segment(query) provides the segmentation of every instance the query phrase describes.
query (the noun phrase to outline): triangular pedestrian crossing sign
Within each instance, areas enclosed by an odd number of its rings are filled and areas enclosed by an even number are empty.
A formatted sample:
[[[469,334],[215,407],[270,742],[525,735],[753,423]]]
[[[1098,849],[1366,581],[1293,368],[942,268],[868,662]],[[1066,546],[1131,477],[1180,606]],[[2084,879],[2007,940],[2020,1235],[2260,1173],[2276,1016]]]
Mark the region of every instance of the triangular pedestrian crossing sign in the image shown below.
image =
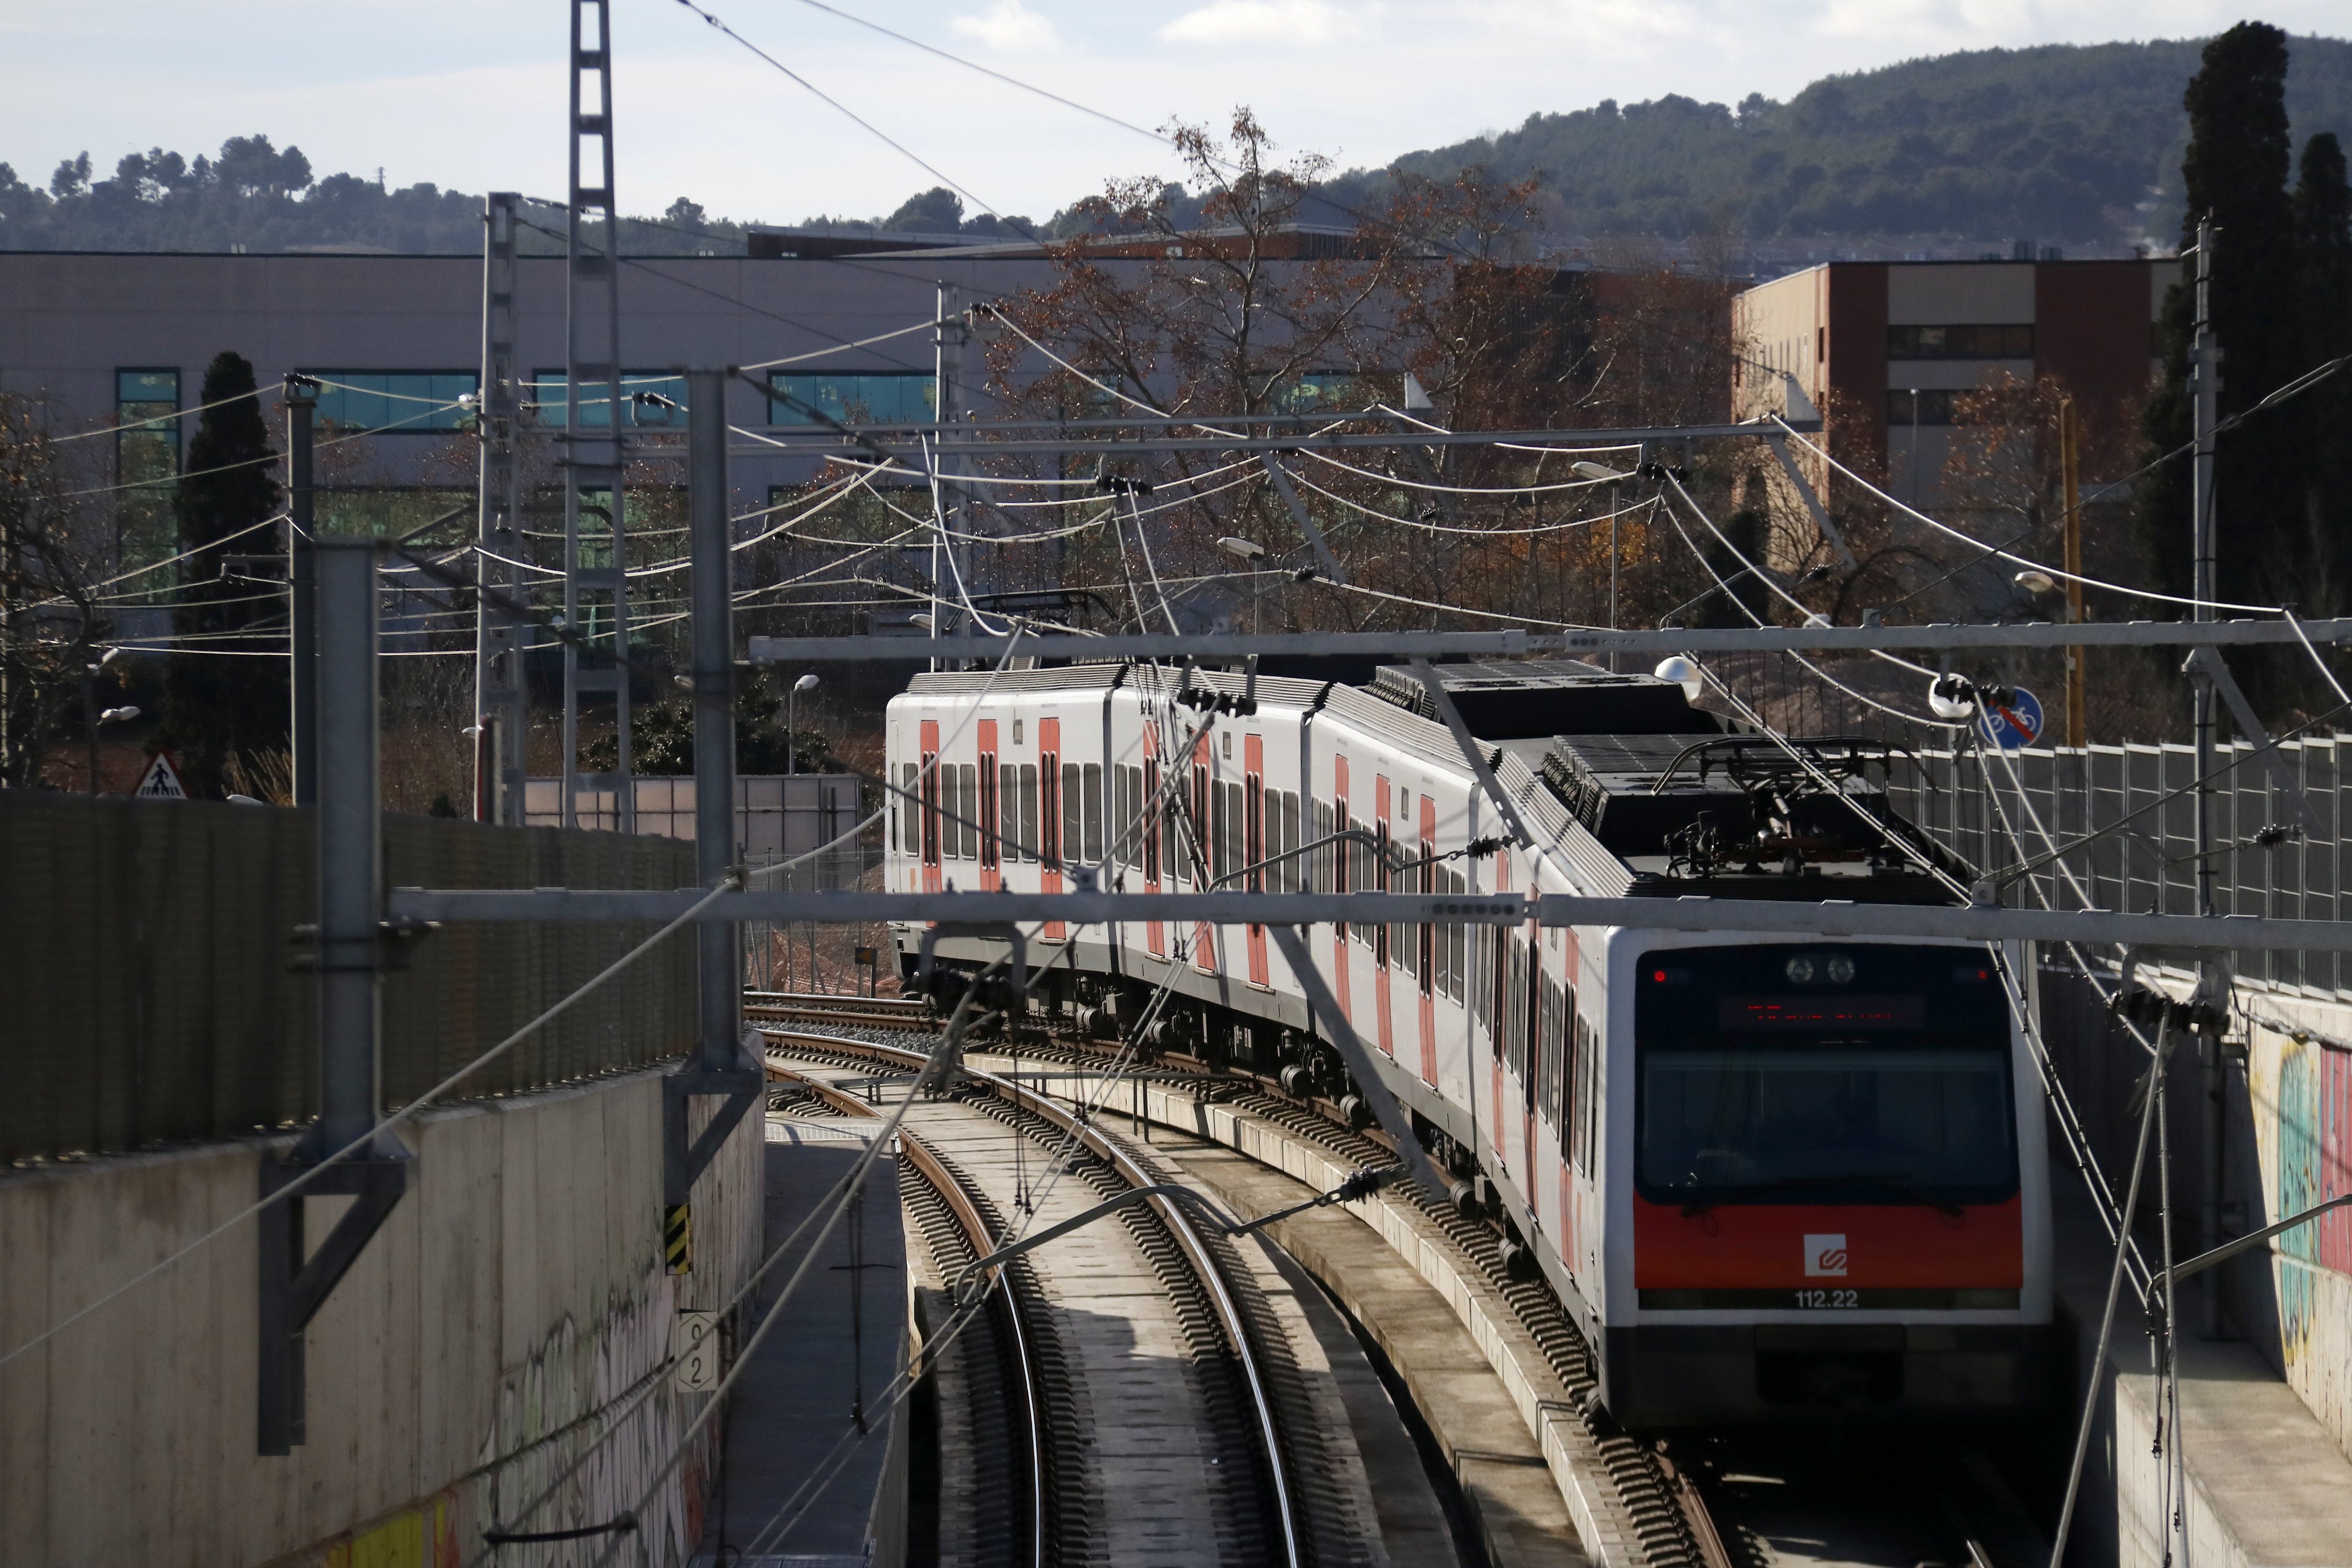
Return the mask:
[[[152,755],[134,794],[138,799],[188,799],[188,795],[175,768],[167,754],[160,752]]]

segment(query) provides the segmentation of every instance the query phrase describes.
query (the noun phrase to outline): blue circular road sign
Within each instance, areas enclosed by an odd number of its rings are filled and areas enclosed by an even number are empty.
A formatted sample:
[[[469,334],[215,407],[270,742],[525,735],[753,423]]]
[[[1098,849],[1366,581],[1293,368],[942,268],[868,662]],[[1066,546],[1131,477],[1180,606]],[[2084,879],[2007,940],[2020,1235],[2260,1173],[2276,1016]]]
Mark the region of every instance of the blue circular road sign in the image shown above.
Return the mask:
[[[2044,712],[2040,700],[2026,688],[2014,688],[2008,704],[1982,703],[1977,720],[1979,732],[1986,741],[2005,750],[2015,750],[2036,744],[2044,726]]]

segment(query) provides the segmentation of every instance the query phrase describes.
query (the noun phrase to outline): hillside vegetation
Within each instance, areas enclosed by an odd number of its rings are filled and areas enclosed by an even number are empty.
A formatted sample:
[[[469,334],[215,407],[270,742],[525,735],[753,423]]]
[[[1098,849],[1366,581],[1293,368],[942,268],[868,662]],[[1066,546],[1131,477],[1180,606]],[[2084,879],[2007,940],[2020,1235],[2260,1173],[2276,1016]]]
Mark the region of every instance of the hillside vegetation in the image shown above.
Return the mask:
[[[1517,131],[1407,155],[1392,167],[1437,177],[1482,163],[1503,175],[1541,180],[1553,228],[1580,235],[1656,235],[1676,239],[1717,227],[1759,239],[1780,236],[2027,237],[2055,243],[2171,243],[2179,231],[2180,160],[2188,132],[2181,94],[2199,65],[2200,40],[1957,53],[1816,81],[1784,104],[1753,94],[1735,108],[1672,95],[1643,103],[1530,116]],[[2315,37],[2292,39],[2287,101],[2296,143],[2323,130],[2352,139],[2352,42]],[[1361,188],[1379,183],[1380,172],[1357,172],[1340,184]]]
[[[2199,40],[1948,54],[1814,82],[1784,104],[1753,93],[1736,107],[1669,95],[1651,101],[1531,116],[1515,131],[1405,155],[1390,168],[1440,178],[1474,164],[1540,183],[1546,226],[1559,235],[1687,237],[1715,230],[1760,240],[1793,236],[2123,245],[2171,242],[2179,234],[2184,88],[2198,68]],[[315,179],[308,159],[261,136],[233,138],[216,156],[188,159],[160,148],[122,157],[108,175],[83,153],[37,183],[0,162],[0,249],[273,251],[323,247],[478,255],[481,198],[425,183],[397,189],[347,173]],[[2323,130],[2352,140],[2352,41],[2294,38],[2286,98],[2296,143]],[[657,217],[628,220],[623,246],[634,254],[730,253],[744,230],[681,196]],[[993,237],[1030,231],[1024,219],[965,218],[949,191],[917,194],[888,216],[847,225]],[[1389,177],[1390,170],[1358,170],[1329,182],[1334,222]],[[525,250],[560,249],[562,214],[540,205],[527,213]],[[1046,226],[1050,233],[1086,226],[1067,212]]]

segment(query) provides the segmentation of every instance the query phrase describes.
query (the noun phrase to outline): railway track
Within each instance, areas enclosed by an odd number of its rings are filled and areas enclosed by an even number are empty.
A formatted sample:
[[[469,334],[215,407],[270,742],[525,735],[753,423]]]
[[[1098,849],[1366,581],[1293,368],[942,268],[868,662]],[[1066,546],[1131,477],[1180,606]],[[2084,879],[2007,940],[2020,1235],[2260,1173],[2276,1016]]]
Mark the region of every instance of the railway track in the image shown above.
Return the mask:
[[[2032,1523],[1979,1452],[1955,1455],[1944,1445],[1901,1438],[1874,1447],[1832,1437],[1819,1442],[1688,1434],[1663,1439],[1625,1433],[1597,1413],[1587,1415],[1594,1462],[1607,1476],[1635,1536],[1635,1560],[1653,1568],[1779,1568],[1782,1564],[1878,1563],[1888,1551],[1922,1568],[2038,1568]],[[1570,1400],[1580,1405],[1598,1385],[1590,1349],[1547,1286],[1512,1274],[1493,1229],[1444,1204],[1421,1201],[1416,1207],[1536,1342]],[[1381,1134],[1337,1121],[1329,1106],[1304,1104],[1254,1074],[1173,1058],[1135,1075],[1248,1113],[1356,1168],[1388,1161],[1394,1152]],[[891,1037],[937,1026],[918,1003],[887,1021],[865,1011],[824,1016],[821,999],[810,999],[796,1022],[833,1025],[827,1032],[782,1035],[794,1053],[811,1053],[879,1082],[893,1068],[902,1072],[919,1054]],[[1116,1051],[1094,1042],[1024,1035],[1017,1051],[1019,1068],[1100,1071]],[[969,1052],[993,1066],[1013,1047],[990,1040]],[[1051,1096],[1022,1088],[1024,1103],[1059,1107]],[[1104,1121],[1127,1113],[1116,1101],[1099,1113]]]
[[[1139,1548],[1155,1563],[1245,1565],[1372,1564],[1385,1560],[1367,1532],[1370,1496],[1343,1420],[1337,1433],[1301,1372],[1288,1334],[1243,1252],[1167,1201],[1153,1199],[1010,1261],[978,1317],[939,1352],[942,1446],[941,1562],[1043,1565],[1123,1560]],[[959,1316],[940,1285],[1024,1229],[1057,1222],[1129,1188],[1167,1182],[1171,1173],[1044,1097],[983,1073],[960,1090],[917,1102],[901,1129],[912,1172],[908,1209],[930,1255],[932,1290],[918,1304],[927,1341]],[[812,1052],[795,1039],[770,1067],[784,1075],[779,1093],[809,1108],[867,1115],[874,1059],[856,1052]]]

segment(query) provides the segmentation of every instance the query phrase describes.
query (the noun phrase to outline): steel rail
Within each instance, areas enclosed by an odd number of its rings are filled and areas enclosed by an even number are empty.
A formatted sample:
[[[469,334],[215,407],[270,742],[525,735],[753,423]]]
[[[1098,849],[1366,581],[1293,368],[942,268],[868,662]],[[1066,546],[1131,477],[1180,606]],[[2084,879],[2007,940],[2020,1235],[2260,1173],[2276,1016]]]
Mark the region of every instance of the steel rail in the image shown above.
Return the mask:
[[[2352,921],[2242,915],[2203,916],[2008,908],[1993,903],[1946,906],[1842,900],[1747,900],[1696,896],[1601,897],[1566,894],[1455,896],[1366,892],[1340,894],[1198,893],[842,892],[728,894],[695,914],[698,921],[810,921],[822,923],[1033,922],[1101,924],[1158,921],[1218,925],[1435,923],[1646,928],[1686,932],[1737,931],[1817,937],[1916,938],[1988,942],[2015,941],[2141,945],[2201,950],[2352,952]],[[387,895],[389,913],[399,921],[656,921],[677,918],[693,906],[698,891],[566,889],[404,889]]]
[[[1033,1513],[1031,1568],[1045,1568],[1048,1523],[1046,1485],[1043,1436],[1045,1415],[1031,1347],[1008,1281],[1003,1319],[1010,1326],[1015,1361],[1020,1370],[1027,1419]],[[999,1244],[950,1166],[919,1137],[903,1127],[898,1135],[903,1151],[922,1179],[937,1192],[972,1247],[975,1256],[983,1256]],[[804,1075],[788,1074],[801,1081],[814,1086]]]
[[[1150,1202],[1185,1252],[1190,1265],[1216,1308],[1251,1397],[1282,1524],[1287,1568],[1305,1568],[1299,1528],[1272,1404],[1242,1314],[1219,1266],[1180,1205],[1158,1194]],[[1004,1077],[960,1065],[958,1070],[971,1079],[986,1084],[1014,1105],[1029,1110],[1069,1132],[1133,1187],[1155,1186],[1155,1179],[1113,1142],[1053,1100]],[[925,1059],[921,1053],[875,1042],[845,1039],[838,1043],[858,1051],[911,1061]]]

